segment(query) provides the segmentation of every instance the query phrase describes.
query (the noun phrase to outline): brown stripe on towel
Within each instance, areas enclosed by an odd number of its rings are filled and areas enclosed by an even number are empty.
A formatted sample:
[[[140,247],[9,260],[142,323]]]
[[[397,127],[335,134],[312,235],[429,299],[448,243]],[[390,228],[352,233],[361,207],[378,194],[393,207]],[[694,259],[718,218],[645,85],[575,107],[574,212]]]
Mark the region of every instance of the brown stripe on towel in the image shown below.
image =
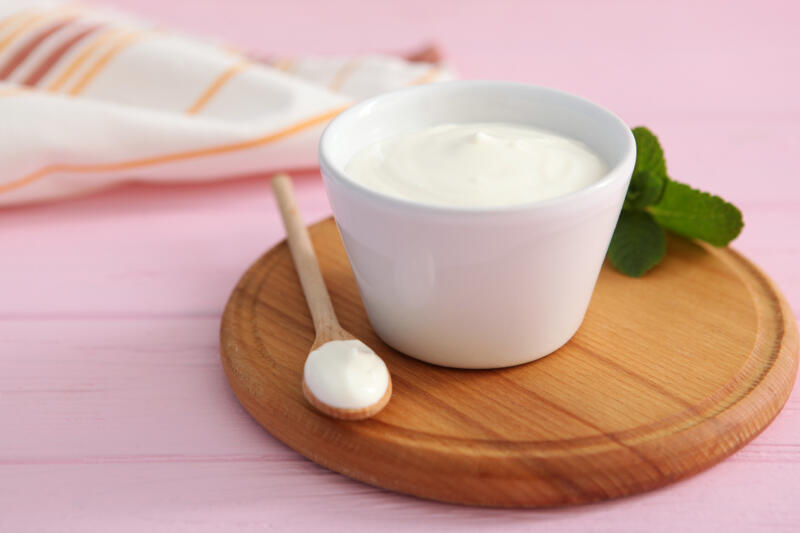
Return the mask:
[[[48,55],[39,65],[22,83],[29,86],[35,86],[50,71],[52,67],[80,42],[103,27],[99,24],[97,25],[89,26],[65,41]]]
[[[8,78],[19,65],[23,63],[26,58],[46,39],[63,28],[74,22],[75,17],[71,17],[60,21],[41,31],[35,35],[10,58],[0,70],[0,80],[4,80]]]

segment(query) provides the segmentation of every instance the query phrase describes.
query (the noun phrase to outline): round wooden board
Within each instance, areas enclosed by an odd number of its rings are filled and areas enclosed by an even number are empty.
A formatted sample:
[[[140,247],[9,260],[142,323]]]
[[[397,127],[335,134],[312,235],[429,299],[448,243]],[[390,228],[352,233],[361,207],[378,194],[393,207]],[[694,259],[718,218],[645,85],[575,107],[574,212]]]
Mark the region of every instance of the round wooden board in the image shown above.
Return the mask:
[[[228,302],[221,324],[222,362],[234,393],[253,417],[273,435],[308,458],[335,471],[376,486],[435,500],[493,506],[548,506],[592,502],[647,491],[701,471],[733,453],[765,428],[780,410],[790,393],[797,371],[798,327],[785,300],[762,272],[733,250],[708,248],[680,239],[670,240],[666,261],[642,279],[630,279],[604,266],[585,321],[575,337],[560,350],[535,362],[507,369],[481,371],[448,369],[423,363],[392,350],[378,338],[369,325],[334,222],[330,218],[309,228],[341,324],[384,358],[393,376],[394,394],[389,404],[376,418],[361,422],[336,421],[314,411],[302,396],[301,381],[304,360],[315,334],[285,241],[266,253],[243,276]]]

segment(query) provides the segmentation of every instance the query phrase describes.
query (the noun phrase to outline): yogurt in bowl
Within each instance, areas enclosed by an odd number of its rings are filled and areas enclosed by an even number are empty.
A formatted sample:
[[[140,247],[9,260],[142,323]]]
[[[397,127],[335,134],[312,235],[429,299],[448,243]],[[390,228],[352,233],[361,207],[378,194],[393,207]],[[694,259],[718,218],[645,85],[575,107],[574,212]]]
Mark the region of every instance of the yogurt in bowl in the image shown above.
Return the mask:
[[[539,129],[510,123],[468,123],[464,124],[444,124],[396,136],[375,143],[361,150],[347,164],[345,171],[349,178],[375,191],[399,198],[430,204],[473,207],[510,205],[547,199],[579,190],[599,180],[608,171],[605,162],[581,142]]]
[[[406,354],[434,364],[463,368],[495,368],[525,363],[554,352],[571,338],[582,321],[622,205],[635,161],[635,142],[629,128],[614,114],[579,97],[543,87],[504,82],[460,81],[416,87],[382,95],[353,106],[331,122],[320,140],[320,165],[331,205],[371,324],[383,341]]]

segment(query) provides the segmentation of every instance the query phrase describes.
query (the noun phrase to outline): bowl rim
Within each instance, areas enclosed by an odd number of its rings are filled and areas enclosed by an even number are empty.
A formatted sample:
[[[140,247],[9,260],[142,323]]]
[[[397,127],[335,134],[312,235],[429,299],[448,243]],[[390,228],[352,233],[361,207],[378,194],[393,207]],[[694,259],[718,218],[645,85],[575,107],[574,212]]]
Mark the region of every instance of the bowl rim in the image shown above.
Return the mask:
[[[629,166],[633,170],[636,157],[636,142],[630,127],[618,116],[610,110],[587,99],[568,92],[540,85],[518,82],[487,80],[455,80],[408,87],[380,94],[361,101],[344,110],[330,121],[321,135],[318,147],[319,164],[322,174],[353,192],[385,206],[431,214],[463,214],[474,215],[524,212],[568,204],[592,195],[607,188],[619,180],[626,180],[630,177],[622,170]],[[608,116],[627,133],[627,149],[617,164],[609,168],[601,179],[588,186],[566,194],[547,199],[495,206],[464,206],[428,203],[392,196],[369,188],[348,177],[344,171],[332,163],[329,156],[331,139],[343,122],[356,120],[356,116],[366,108],[384,104],[383,100],[390,101],[415,93],[446,91],[461,87],[505,91],[540,91],[554,94],[594,108]]]

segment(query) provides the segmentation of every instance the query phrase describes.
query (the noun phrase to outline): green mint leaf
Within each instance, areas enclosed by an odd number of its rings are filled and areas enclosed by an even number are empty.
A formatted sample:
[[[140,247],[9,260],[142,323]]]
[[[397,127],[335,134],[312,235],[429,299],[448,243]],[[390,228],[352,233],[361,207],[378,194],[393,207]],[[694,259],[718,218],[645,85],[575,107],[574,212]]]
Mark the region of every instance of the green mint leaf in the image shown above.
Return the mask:
[[[639,277],[658,264],[665,254],[666,245],[665,230],[659,226],[650,214],[644,211],[622,211],[609,246],[608,256],[612,264],[624,274],[635,277]]]
[[[667,172],[664,154],[658,139],[649,129],[643,126],[639,126],[632,129],[637,148],[637,158],[634,169],[634,173],[639,172],[649,172],[661,177],[666,178]]]
[[[666,182],[665,178],[647,172],[633,173],[623,208],[627,210],[640,210],[659,201],[662,195]]]
[[[641,126],[632,129],[637,147],[637,157],[629,188],[625,200],[623,208],[628,210],[635,209],[642,209],[647,206],[655,204],[660,200],[668,180],[664,155],[657,137],[647,128]]]
[[[717,246],[724,246],[738,236],[743,226],[742,214],[738,208],[719,197],[694,189],[688,185],[669,180],[658,204],[648,206],[647,210],[659,225],[683,236],[702,240]]]

